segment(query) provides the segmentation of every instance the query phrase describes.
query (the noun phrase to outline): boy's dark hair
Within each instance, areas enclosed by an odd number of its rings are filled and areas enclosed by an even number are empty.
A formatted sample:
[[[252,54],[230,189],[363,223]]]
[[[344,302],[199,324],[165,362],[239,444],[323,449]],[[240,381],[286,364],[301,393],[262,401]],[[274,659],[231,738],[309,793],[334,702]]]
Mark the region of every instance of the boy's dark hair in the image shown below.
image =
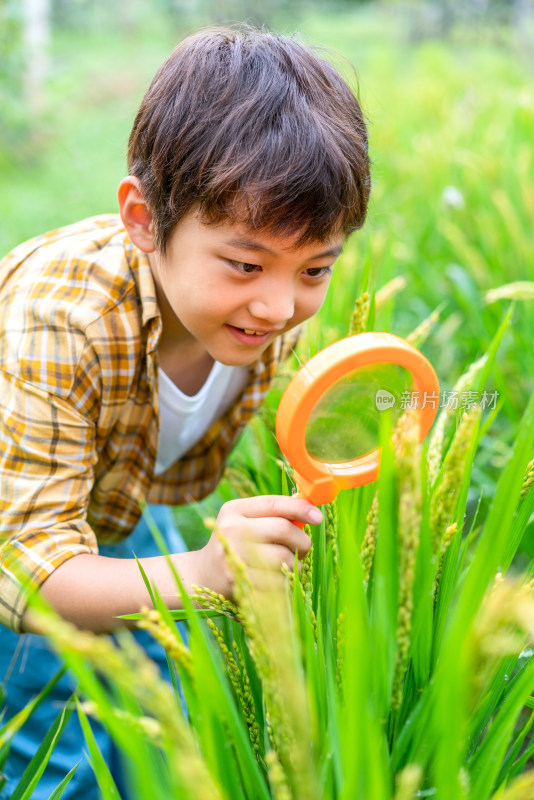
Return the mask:
[[[129,140],[128,159],[129,172],[140,180],[144,197],[153,216],[153,231],[157,248],[164,253],[173,227],[196,206],[207,223],[228,219],[279,235],[299,235],[298,245],[325,240],[339,231],[346,235],[364,224],[370,189],[370,172],[367,133],[362,111],[350,87],[332,65],[292,38],[246,27],[241,29],[217,28],[203,31],[185,39],[158,70],[137,114]]]

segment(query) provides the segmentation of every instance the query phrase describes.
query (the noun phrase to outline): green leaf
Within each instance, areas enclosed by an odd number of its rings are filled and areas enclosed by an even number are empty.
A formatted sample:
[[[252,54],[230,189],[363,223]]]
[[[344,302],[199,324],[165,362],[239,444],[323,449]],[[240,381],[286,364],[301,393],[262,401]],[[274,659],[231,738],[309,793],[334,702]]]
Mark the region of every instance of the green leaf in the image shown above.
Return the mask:
[[[48,799],[49,800],[59,800],[62,796],[67,786],[70,782],[75,773],[80,762],[78,762],[67,774],[56,788],[52,793]]]
[[[60,712],[25,770],[10,800],[29,800],[43,773],[49,760],[53,750],[71,715],[72,711],[72,700],[72,696]]]
[[[89,749],[89,761],[94,773],[103,796],[103,800],[120,800],[120,795],[115,782],[98,746],[88,719],[78,699],[76,702],[79,721]]]
[[[515,677],[513,685],[499,708],[471,765],[471,795],[470,800],[485,800],[497,787],[495,786],[500,766],[504,758],[517,719],[530,692],[534,679],[534,659],[531,659],[519,675]]]
[[[191,613],[200,618],[209,618],[227,616],[218,611],[213,609],[198,609],[194,608]],[[169,614],[173,621],[188,621],[190,617],[190,614],[182,609],[172,610],[168,609]],[[117,617],[118,619],[135,620],[139,620],[143,618],[143,614],[139,613],[133,613],[131,614],[121,615]],[[153,592],[152,586],[151,591]]]
[[[391,414],[384,413],[382,417],[381,442],[382,451],[381,456],[378,503],[378,530],[372,581],[370,607],[370,660],[374,664],[373,671],[374,695],[380,717],[386,718],[389,712],[395,663],[398,602],[398,568],[395,465],[391,442]]]
[[[39,705],[51,692],[65,672],[66,668],[62,666],[59,670],[34,699],[33,699],[22,709],[0,728],[0,748],[2,748],[20,729]]]

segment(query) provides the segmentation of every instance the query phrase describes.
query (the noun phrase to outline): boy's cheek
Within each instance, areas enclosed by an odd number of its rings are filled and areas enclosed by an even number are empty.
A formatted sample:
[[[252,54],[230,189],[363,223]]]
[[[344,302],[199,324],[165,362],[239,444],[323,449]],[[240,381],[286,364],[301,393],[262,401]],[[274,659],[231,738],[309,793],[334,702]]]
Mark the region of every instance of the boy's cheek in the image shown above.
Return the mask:
[[[327,290],[327,286],[322,293],[320,297],[315,303],[307,305],[303,310],[301,316],[292,323],[291,327],[310,318],[319,312],[326,298]]]

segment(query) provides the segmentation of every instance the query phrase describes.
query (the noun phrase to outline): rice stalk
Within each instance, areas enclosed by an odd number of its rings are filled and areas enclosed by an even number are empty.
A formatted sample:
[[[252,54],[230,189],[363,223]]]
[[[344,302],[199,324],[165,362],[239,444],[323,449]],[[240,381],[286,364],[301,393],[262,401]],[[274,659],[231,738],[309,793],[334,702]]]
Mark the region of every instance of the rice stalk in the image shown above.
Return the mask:
[[[396,276],[382,287],[376,291],[375,298],[375,309],[378,311],[400,292],[405,288],[407,284],[406,279],[401,275]]]
[[[528,644],[534,643],[534,593],[532,580],[526,581],[497,573],[491,587],[474,620],[469,641],[472,661],[473,689],[471,695],[473,708],[477,707],[486,686],[490,685],[494,673],[498,664],[504,657],[522,652]]]
[[[395,789],[394,800],[414,800],[417,796],[423,780],[423,771],[419,764],[412,763],[403,768],[397,775],[395,781]]]
[[[426,340],[430,334],[432,330],[439,320],[441,311],[441,308],[437,308],[430,313],[406,338],[407,341],[416,348],[420,347]]]
[[[310,549],[301,562],[301,569],[299,579],[303,590],[307,595],[311,592],[313,581],[313,539],[312,537]],[[304,530],[309,536],[311,533],[310,526],[305,524]]]
[[[503,285],[487,291],[485,295],[485,299],[488,304],[496,302],[503,299],[518,300],[530,300],[534,299],[534,282],[530,281],[518,281]]]
[[[463,800],[468,800],[471,796],[471,779],[469,771],[462,766],[459,771],[459,784],[462,795]]]
[[[459,258],[474,276],[479,285],[484,286],[486,282],[488,274],[491,274],[491,268],[483,252],[479,247],[475,246],[461,228],[456,224],[451,221],[447,221],[442,218],[438,226],[443,237],[448,241]]]
[[[526,474],[524,479],[521,491],[521,500],[527,495],[534,484],[534,459],[528,463],[527,468]]]
[[[509,241],[514,242],[519,256],[519,260],[526,264],[529,260],[531,256],[531,245],[530,234],[527,238],[527,231],[526,226],[522,221],[514,197],[514,203],[512,203],[509,194],[500,188],[496,188],[492,193],[491,198],[495,207],[499,212],[507,234]],[[534,296],[531,292],[531,297]]]
[[[334,581],[337,583],[339,571],[337,533],[338,520],[337,505],[335,500],[331,503],[324,505],[325,525],[325,532],[327,547],[331,545],[334,571]]]
[[[396,635],[397,649],[395,661],[391,705],[394,710],[399,710],[402,697],[402,683],[410,647],[413,606],[413,590],[422,508],[422,498],[420,465],[419,424],[417,412],[413,410],[401,418],[396,429],[398,468],[397,474],[398,494],[398,561],[399,577],[397,627]]]
[[[193,584],[192,587],[194,591],[193,598],[196,603],[203,608],[210,609],[217,611],[223,615],[231,617],[235,619],[239,619],[239,608],[225,596],[212,590],[207,587],[203,587]]]
[[[494,794],[492,800],[525,800],[534,796],[534,770],[532,769],[513,779],[505,789]]]
[[[473,432],[477,427],[481,413],[480,407],[474,405],[469,411],[465,412],[462,417],[444,461],[442,475],[430,501],[429,519],[431,534],[433,555],[437,555],[442,547],[445,534],[455,511],[459,489],[462,486],[472,443]]]
[[[369,584],[376,548],[376,540],[378,525],[378,491],[376,491],[368,513],[366,519],[366,530],[362,542],[360,553],[363,574],[364,586],[366,590]]]
[[[118,708],[114,708],[114,715],[117,719],[125,723],[132,732],[138,737],[149,739],[156,745],[160,746],[162,743],[162,727],[158,720],[148,716],[137,715],[124,709]],[[86,715],[91,717],[101,723],[103,723],[103,718],[97,703],[89,699],[79,703],[79,707]]]
[[[192,679],[194,678],[193,667],[191,652],[181,639],[175,627],[168,624],[159,610],[154,608],[149,608],[144,605],[141,609],[142,618],[137,621],[137,625],[140,629],[147,630],[152,636],[176,662],[182,664]]]
[[[365,332],[369,315],[370,307],[370,298],[368,292],[364,292],[361,296],[356,299],[349,327],[349,335],[353,335]]]
[[[235,554],[226,538],[218,528],[215,520],[205,520],[207,526],[213,530],[224,548],[228,564],[234,575],[234,593],[239,611],[239,620],[242,624],[248,639],[248,646],[262,684],[266,724],[270,741],[276,751],[295,798],[310,800],[316,796],[310,735],[311,730],[304,678],[301,666],[297,659],[297,649],[294,644],[292,622],[284,588],[285,579],[282,572],[265,570],[260,588],[255,586],[248,575],[244,562]]]
[[[315,786],[310,735],[310,724],[306,693],[306,685],[300,665],[297,661],[289,610],[283,589],[283,576],[273,572],[270,576],[270,585],[259,591],[255,590],[252,602],[255,613],[256,636],[250,640],[249,648],[262,681],[270,737],[290,784],[295,797],[306,799],[315,797]]]
[[[346,614],[342,611],[337,615],[336,626],[336,685],[338,696],[342,701],[343,693],[343,684],[342,677],[344,669],[344,656],[345,636]]]
[[[47,635],[52,644],[68,661],[69,657],[81,657],[94,669],[114,686],[136,700],[146,714],[155,720],[154,731],[157,723],[164,748],[169,752],[180,752],[180,758],[168,759],[169,766],[173,772],[176,783],[182,787],[185,796],[193,796],[202,800],[222,800],[220,789],[214,782],[194,738],[192,730],[182,715],[178,713],[172,687],[162,679],[158,669],[132,637],[124,634],[120,637],[120,646],[115,646],[112,640],[82,631],[54,614],[35,611],[41,632]],[[121,720],[121,715],[116,715],[117,709],[111,708],[114,718]],[[146,726],[141,723],[139,732]],[[85,680],[81,679],[83,689]]]
[[[209,618],[207,623],[221,650],[224,660],[227,672],[239,702],[243,716],[247,725],[251,743],[254,751],[257,755],[260,750],[260,734],[254,702],[251,692],[247,673],[243,661],[239,666],[234,654],[227,645],[224,635],[218,626]],[[232,647],[238,652],[237,644],[234,640]]]
[[[448,425],[457,413],[457,409],[452,402],[442,408],[429,439],[428,456],[428,485],[432,488],[438,477],[441,466],[445,435]],[[454,386],[452,392],[458,394],[472,390],[487,360],[487,354],[471,364],[466,372],[462,374]]]
[[[433,607],[435,607],[437,600],[443,565],[446,550],[447,550],[458,531],[458,526],[457,522],[454,522],[447,527],[443,536],[438,557],[438,567],[434,577],[433,592]]]
[[[250,497],[257,494],[257,486],[245,469],[234,463],[228,465],[225,471],[225,476],[239,497]]]
[[[268,769],[269,782],[272,792],[273,800],[292,800],[292,796],[287,779],[281,764],[276,750],[271,750],[266,754],[265,759]]]

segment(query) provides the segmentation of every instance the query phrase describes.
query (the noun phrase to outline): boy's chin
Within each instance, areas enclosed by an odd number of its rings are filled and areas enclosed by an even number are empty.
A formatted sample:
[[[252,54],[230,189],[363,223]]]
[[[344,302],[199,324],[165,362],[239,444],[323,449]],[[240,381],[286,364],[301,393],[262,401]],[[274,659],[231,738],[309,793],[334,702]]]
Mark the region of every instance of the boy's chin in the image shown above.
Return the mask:
[[[264,346],[252,349],[251,352],[235,353],[224,352],[218,354],[212,353],[212,356],[218,361],[226,366],[237,367],[245,367],[250,366],[257,362],[264,352],[268,348],[269,344],[265,344]]]

